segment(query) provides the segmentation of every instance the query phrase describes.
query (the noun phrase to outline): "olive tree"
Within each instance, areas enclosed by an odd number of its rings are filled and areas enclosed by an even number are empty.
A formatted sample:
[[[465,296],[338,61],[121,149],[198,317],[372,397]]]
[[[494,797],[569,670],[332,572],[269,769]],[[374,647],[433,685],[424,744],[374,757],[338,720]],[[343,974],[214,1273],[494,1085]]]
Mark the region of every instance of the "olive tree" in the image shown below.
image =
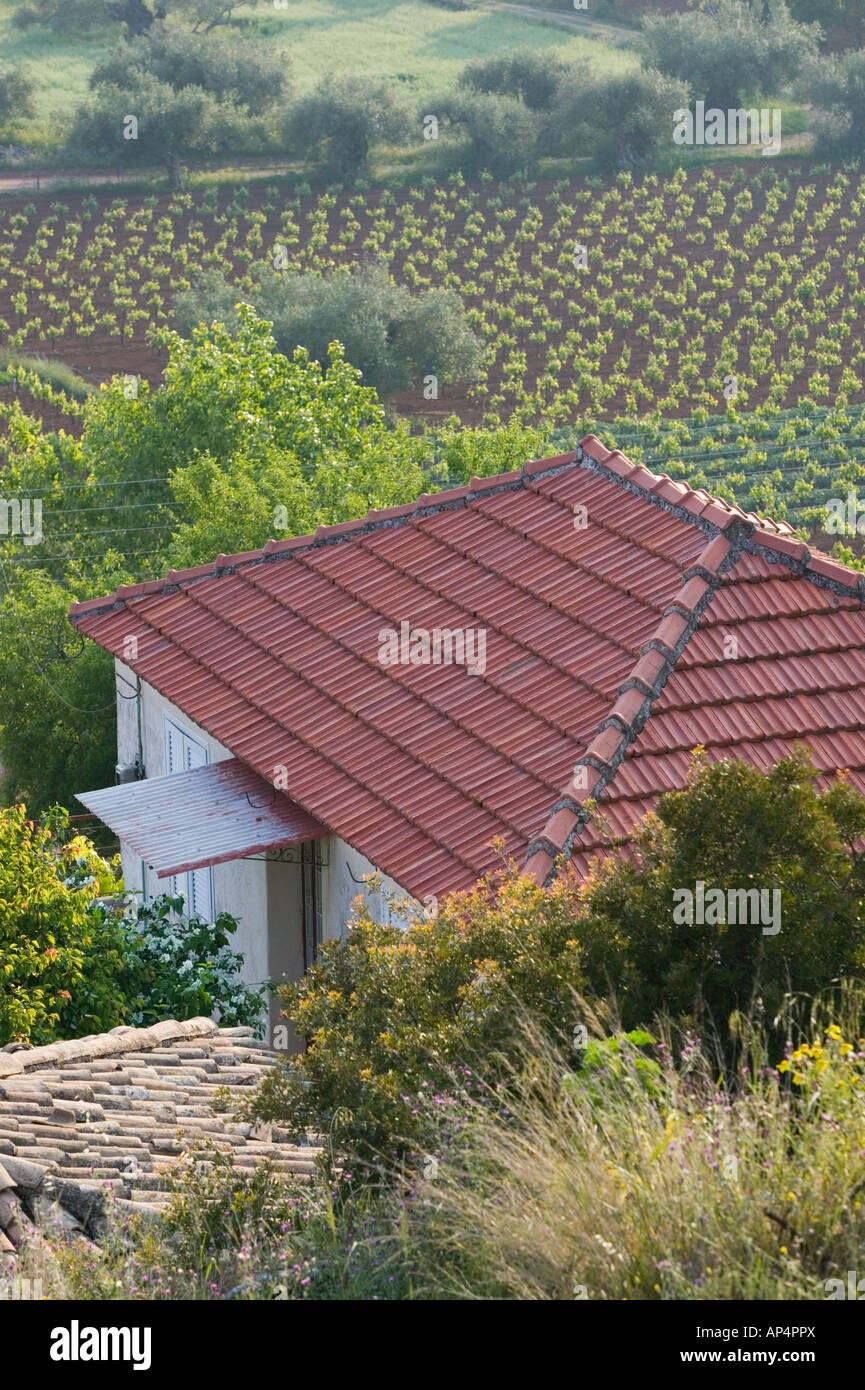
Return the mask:
[[[821,32],[818,24],[803,24],[793,19],[784,0],[769,0],[765,5],[743,0],[719,0],[712,8],[645,17],[642,26],[642,49],[645,63],[666,75],[687,82],[694,98],[724,109],[737,108],[753,97],[775,93],[797,74],[805,60],[816,53]]]
[[[283,125],[283,133],[291,152],[301,157],[320,160],[329,173],[340,181],[367,169],[371,146],[380,141],[403,143],[408,137],[413,124],[411,114],[395,93],[385,84],[356,77],[326,75],[310,94],[299,99],[290,107]]]

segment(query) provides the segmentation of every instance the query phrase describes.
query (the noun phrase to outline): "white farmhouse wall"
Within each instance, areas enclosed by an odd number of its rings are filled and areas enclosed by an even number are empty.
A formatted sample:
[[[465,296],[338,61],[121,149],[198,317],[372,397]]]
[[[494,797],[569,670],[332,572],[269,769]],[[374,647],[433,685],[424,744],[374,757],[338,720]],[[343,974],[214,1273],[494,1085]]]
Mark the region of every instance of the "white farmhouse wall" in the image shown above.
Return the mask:
[[[332,836],[325,842],[328,866],[323,875],[323,934],[325,938],[345,935],[347,922],[351,915],[354,901],[359,895],[367,898],[373,918],[379,922],[401,924],[410,913],[410,907],[420,907],[395,881],[379,872],[370,861],[338,837]],[[378,890],[362,881],[369,875],[378,875]]]

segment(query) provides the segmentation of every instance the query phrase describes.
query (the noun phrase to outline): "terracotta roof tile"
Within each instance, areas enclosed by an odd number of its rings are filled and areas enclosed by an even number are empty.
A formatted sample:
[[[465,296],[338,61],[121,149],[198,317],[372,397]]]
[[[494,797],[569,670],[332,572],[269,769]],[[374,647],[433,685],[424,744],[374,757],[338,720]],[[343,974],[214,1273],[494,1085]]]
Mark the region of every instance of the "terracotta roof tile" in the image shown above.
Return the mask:
[[[238,1121],[232,1110],[214,1104],[226,1089],[239,1097],[274,1067],[280,1056],[245,1027],[220,1028],[208,1018],[197,1018],[183,1022],[166,1021],[147,1028],[120,1027],[107,1033],[30,1049],[0,1050],[0,1189],[13,1193],[17,1203],[0,1209],[0,1227],[15,1248],[31,1223],[60,1218],[66,1227],[92,1236],[102,1218],[108,1193],[127,1212],[131,1198],[144,1210],[158,1211],[167,1198],[167,1171],[178,1156],[205,1138],[230,1155],[236,1167],[251,1167],[268,1156],[279,1174],[311,1175],[318,1148],[294,1143],[276,1125],[251,1126]]]
[[[400,506],[184,572],[71,608],[71,621],[118,657],[130,635],[139,637],[135,671],[269,782],[284,767],[283,787],[297,805],[341,836],[417,897],[468,886],[491,865],[489,842],[496,836],[544,876],[563,847],[581,864],[594,839],[581,807],[596,794],[621,835],[661,791],[684,784],[692,744],[703,740],[713,756],[744,756],[762,765],[808,734],[823,757],[865,764],[854,718],[863,687],[863,580],[843,566],[808,552],[786,523],[774,523],[643,468],[589,435],[571,452]],[[469,676],[464,664],[381,664],[379,633],[423,628],[485,633],[484,670]],[[573,774],[582,765],[589,785]]]

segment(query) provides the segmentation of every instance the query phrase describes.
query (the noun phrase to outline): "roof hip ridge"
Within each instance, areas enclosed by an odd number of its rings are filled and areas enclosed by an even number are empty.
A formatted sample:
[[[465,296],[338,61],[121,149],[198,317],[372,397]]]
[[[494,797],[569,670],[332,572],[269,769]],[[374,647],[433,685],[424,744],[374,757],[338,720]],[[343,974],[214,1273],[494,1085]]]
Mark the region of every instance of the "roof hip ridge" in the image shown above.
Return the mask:
[[[220,1027],[211,1019],[200,1016],[185,1021],[165,1020],[144,1028],[126,1027],[76,1039],[60,1041],[10,1054],[0,1053],[0,1077],[24,1074],[43,1067],[54,1066],[76,1061],[89,1061],[134,1052],[154,1050],[166,1044],[190,1038],[210,1036],[218,1032]]]
[[[651,709],[711,601],[725,571],[734,565],[740,551],[737,544],[720,533],[711,538],[693,565],[682,574],[682,582],[654,631],[640,650],[640,657],[621,686],[609,714],[574,766],[573,774],[537,837],[529,844],[524,871],[546,886],[556,876],[559,858],[571,858],[574,842],[593,813],[593,807],[603,790],[611,783],[631,744],[635,741],[649,717]],[[589,767],[598,774],[594,779],[588,775]],[[550,854],[550,845],[558,852]]]

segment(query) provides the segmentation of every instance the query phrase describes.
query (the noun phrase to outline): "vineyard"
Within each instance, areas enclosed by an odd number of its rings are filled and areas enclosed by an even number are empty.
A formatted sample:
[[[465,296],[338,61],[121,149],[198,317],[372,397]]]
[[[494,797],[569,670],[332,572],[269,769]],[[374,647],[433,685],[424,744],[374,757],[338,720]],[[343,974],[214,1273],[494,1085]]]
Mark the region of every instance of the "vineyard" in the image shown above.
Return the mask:
[[[459,175],[440,186],[312,193],[275,184],[159,197],[76,196],[39,204],[11,199],[0,211],[0,334],[9,350],[57,359],[92,383],[117,375],[158,379],[166,358],[148,342],[151,327],[171,324],[174,299],[204,267],[217,267],[244,291],[254,262],[318,273],[376,258],[387,263],[396,280],[417,290],[439,285],[456,289],[489,352],[478,381],[431,391],[422,384],[392,399],[398,410],[430,426],[456,416],[465,424],[494,426],[512,417],[525,424],[544,422],[558,440],[590,427],[649,465],[735,498],[743,505],[815,526],[822,502],[865,473],[865,421],[857,403],[865,400],[865,177],[856,171],[763,167],[757,176],[727,165],[663,177],[466,183]],[[0,363],[0,417],[8,418],[16,402],[51,428],[79,429],[81,400]]]

